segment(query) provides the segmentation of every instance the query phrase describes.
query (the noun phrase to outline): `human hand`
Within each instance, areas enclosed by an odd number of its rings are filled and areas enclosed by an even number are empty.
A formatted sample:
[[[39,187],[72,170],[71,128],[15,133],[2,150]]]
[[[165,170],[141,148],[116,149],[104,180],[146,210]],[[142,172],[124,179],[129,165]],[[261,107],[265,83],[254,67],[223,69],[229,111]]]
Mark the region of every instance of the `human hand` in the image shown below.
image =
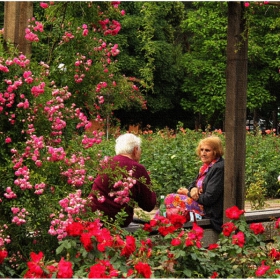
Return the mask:
[[[191,189],[190,195],[193,200],[197,201],[199,198],[199,196],[200,192],[198,188],[195,187]]]
[[[187,195],[189,191],[188,190],[187,188],[183,187],[182,187],[178,189],[177,192],[179,194],[183,195]]]

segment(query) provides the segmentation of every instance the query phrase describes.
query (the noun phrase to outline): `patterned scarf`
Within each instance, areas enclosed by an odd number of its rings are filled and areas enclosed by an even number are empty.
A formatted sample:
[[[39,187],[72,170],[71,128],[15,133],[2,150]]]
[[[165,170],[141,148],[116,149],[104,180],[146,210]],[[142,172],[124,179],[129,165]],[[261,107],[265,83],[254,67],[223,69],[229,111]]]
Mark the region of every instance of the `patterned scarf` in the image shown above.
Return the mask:
[[[196,187],[197,185],[198,189],[202,190],[202,184],[204,179],[206,175],[209,170],[209,168],[213,166],[219,159],[218,157],[217,159],[213,160],[210,164],[206,164],[206,163],[201,166],[199,172],[196,182]]]

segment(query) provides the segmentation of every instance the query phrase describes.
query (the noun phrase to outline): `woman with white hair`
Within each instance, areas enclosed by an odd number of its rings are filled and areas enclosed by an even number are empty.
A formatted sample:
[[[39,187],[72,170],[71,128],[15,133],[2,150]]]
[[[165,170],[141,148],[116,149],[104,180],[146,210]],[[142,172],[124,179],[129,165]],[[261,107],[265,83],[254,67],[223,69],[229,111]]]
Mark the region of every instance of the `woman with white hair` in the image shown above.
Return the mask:
[[[134,213],[133,202],[136,202],[138,206],[145,211],[149,212],[153,210],[156,204],[156,194],[151,189],[151,181],[148,173],[145,167],[139,163],[141,156],[141,138],[131,133],[127,133],[120,136],[116,139],[115,149],[116,155],[103,162],[102,169],[94,182],[90,196],[92,203],[91,205],[92,211],[98,210],[102,212],[107,216],[115,220],[115,217],[123,208],[127,214],[127,217],[121,226],[126,227],[132,222]]]

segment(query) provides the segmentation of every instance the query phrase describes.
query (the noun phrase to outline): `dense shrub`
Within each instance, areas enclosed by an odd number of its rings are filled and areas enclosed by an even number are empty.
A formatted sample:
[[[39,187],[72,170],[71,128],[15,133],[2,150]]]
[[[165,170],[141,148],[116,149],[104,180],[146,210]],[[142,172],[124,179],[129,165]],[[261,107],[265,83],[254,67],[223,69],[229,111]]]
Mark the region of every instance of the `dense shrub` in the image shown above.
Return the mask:
[[[204,132],[198,132],[180,127],[176,131],[167,129],[142,134],[142,152],[141,163],[150,171],[150,175],[153,181],[155,190],[159,195],[174,192],[180,187],[187,186],[196,178],[201,162],[195,153],[195,149],[200,139],[208,135]],[[246,149],[245,186],[247,190],[254,185],[259,185],[262,191],[261,195],[267,198],[276,198],[280,197],[279,188],[279,183],[277,179],[280,172],[279,168],[280,164],[280,139],[272,131],[268,131],[266,135],[247,133],[246,140]],[[103,155],[114,155],[114,140],[112,137],[109,142],[104,141],[97,147],[91,149],[98,149],[102,151]],[[222,140],[225,147],[225,139],[224,134],[219,131],[215,131],[211,134],[217,134]],[[251,193],[257,190],[251,189]]]

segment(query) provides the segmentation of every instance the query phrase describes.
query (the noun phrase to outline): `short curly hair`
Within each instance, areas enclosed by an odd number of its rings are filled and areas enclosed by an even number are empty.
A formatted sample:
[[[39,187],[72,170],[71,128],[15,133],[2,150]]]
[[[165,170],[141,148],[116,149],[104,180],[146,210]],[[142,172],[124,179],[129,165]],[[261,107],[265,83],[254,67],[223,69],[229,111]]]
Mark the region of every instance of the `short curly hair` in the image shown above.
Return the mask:
[[[215,157],[218,158],[224,155],[224,151],[221,139],[217,136],[209,136],[209,137],[201,139],[196,149],[196,153],[199,157],[200,156],[201,148],[202,145],[208,145],[213,149]]]

